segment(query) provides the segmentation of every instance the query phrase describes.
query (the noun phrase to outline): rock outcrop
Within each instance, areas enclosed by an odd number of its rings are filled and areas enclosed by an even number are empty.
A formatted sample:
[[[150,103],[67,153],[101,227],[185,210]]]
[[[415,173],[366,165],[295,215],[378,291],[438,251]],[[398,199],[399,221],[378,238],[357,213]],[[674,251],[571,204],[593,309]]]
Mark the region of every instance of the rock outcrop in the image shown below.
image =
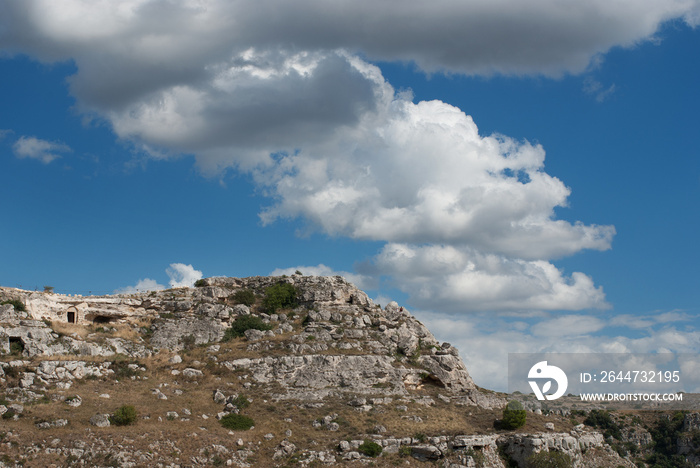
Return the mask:
[[[381,308],[364,293],[340,277],[292,277],[210,278],[198,282],[197,287],[108,296],[73,296],[0,288],[0,323],[0,416],[3,420],[0,445],[9,455],[0,461],[0,466],[29,465],[69,464],[78,459],[89,466],[333,466],[369,462],[368,446],[377,445],[392,464],[434,462],[443,467],[505,467],[507,459],[523,467],[529,456],[545,450],[568,454],[576,467],[631,466],[610,449],[597,431],[553,432],[551,419],[534,423],[540,433],[496,433],[492,427],[506,401],[503,395],[482,391],[474,383],[455,347],[438,341],[425,326],[395,301]],[[268,291],[278,284],[291,285],[295,299],[278,310],[266,304]],[[124,403],[135,405],[139,416],[134,431],[117,427],[113,413]],[[242,429],[230,420],[252,409],[256,424]],[[487,421],[475,429],[472,412]],[[571,423],[556,418],[556,427]]]

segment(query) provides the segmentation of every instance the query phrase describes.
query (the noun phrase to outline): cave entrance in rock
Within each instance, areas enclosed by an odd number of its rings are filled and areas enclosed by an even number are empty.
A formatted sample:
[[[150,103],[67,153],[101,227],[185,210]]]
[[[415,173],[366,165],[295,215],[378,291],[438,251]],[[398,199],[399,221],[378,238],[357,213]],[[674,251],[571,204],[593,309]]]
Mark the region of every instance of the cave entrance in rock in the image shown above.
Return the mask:
[[[75,323],[76,319],[75,314],[75,312],[70,311],[68,312],[67,313],[67,322],[70,323]]]
[[[105,324],[110,323],[114,321],[114,317],[104,316],[98,316],[100,315],[93,317],[93,323],[96,324]]]
[[[10,353],[12,355],[20,355],[24,352],[25,346],[23,340],[19,337],[9,337],[9,341]]]

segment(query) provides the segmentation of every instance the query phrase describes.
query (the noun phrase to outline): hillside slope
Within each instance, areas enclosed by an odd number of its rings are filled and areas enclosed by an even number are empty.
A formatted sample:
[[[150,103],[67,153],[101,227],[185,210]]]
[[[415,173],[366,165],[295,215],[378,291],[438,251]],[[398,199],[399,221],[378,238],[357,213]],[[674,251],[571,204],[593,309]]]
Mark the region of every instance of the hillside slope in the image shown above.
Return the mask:
[[[481,466],[488,467],[525,466],[527,459],[540,451],[566,454],[576,466],[635,466],[610,449],[600,434],[578,426],[569,418],[529,414],[527,425],[516,432],[494,429],[506,401],[504,396],[477,388],[454,347],[437,341],[430,331],[398,304],[376,305],[364,293],[340,277],[294,277],[211,278],[198,282],[198,287],[134,294],[93,297],[39,293],[1,287],[0,293],[0,405],[0,466],[258,466],[360,465],[371,462],[378,466]]]

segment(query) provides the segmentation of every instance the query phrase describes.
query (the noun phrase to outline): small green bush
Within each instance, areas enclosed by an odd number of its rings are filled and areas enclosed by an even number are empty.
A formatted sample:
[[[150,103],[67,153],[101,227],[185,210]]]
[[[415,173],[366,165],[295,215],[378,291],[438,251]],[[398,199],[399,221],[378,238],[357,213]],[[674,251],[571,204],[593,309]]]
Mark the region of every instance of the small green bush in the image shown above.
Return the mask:
[[[0,302],[0,305],[10,304],[14,307],[15,311],[26,311],[26,308],[24,304],[19,300],[14,299],[16,300],[7,300]]]
[[[569,455],[561,452],[551,451],[541,451],[530,456],[526,461],[526,466],[529,468],[573,468],[573,461]]]
[[[250,401],[245,397],[240,395],[230,401],[230,403],[237,407],[239,409],[244,409],[250,406]]]
[[[110,423],[117,426],[121,426],[130,425],[136,422],[137,417],[137,413],[135,407],[131,405],[123,405],[115,411],[113,415],[109,417]]]
[[[130,367],[129,368],[130,361],[122,360],[118,360],[110,363],[110,369],[114,371],[114,376],[118,379],[125,379],[129,378],[138,374],[136,370]]]
[[[254,426],[254,422],[253,419],[243,415],[231,413],[221,418],[219,422],[224,427],[228,429],[235,430],[247,430]]]
[[[267,288],[263,300],[263,307],[267,313],[275,313],[278,309],[287,308],[293,308],[297,306],[297,299],[298,291],[294,286],[288,283],[279,283]]]
[[[207,283],[205,279],[200,279],[196,281],[195,280],[194,286],[198,288],[207,286]]]
[[[222,341],[228,341],[235,338],[244,336],[246,330],[253,329],[263,331],[271,330],[272,326],[263,322],[260,317],[252,315],[244,315],[237,317],[230,328],[226,330]]]
[[[503,410],[503,417],[500,425],[505,429],[516,429],[525,425],[526,421],[526,412],[520,402],[516,400],[511,400]]]
[[[242,289],[233,294],[232,299],[237,304],[243,304],[249,307],[255,304],[256,300],[256,295],[252,290],[246,289]]]
[[[382,452],[382,447],[378,444],[374,442],[368,440],[364,440],[364,442],[358,447],[358,451],[363,454],[370,457],[375,457],[379,456]]]

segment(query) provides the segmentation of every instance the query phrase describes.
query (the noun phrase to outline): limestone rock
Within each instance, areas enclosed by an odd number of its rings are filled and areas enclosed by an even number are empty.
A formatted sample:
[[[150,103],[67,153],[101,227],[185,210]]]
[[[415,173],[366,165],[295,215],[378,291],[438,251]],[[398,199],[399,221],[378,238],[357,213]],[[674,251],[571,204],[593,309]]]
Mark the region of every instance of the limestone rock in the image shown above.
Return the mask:
[[[98,427],[106,427],[110,426],[109,414],[97,414],[93,416],[92,416],[89,421],[91,425]]]
[[[151,338],[151,343],[153,347],[163,349],[168,349],[176,351],[183,350],[189,341],[192,345],[200,345],[219,341],[223,336],[227,326],[219,321],[203,317],[187,317],[179,319],[163,319],[153,324],[153,334]]]

